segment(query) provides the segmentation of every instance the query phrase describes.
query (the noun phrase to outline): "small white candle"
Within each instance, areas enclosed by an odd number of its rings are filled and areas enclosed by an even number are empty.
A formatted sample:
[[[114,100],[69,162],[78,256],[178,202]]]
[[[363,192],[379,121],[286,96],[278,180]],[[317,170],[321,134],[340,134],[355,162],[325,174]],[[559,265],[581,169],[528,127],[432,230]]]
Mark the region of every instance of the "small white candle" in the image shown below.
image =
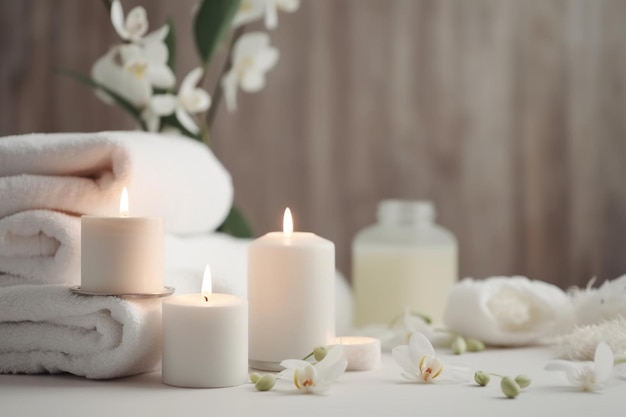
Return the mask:
[[[248,367],[248,307],[246,301],[231,295],[211,293],[210,284],[211,280],[209,270],[207,265],[201,294],[189,294],[169,297],[163,301],[163,339],[162,380],[165,384],[182,387],[211,388],[234,386],[242,384],[247,381]]]
[[[312,233],[293,232],[293,224],[290,211],[286,209],[284,218],[283,232],[271,232],[252,242],[248,250],[248,299],[250,307],[250,365],[255,368],[269,370],[281,370],[279,363],[285,359],[301,359],[318,346],[325,346],[333,343],[335,330],[334,301],[335,259],[334,244]]]
[[[163,291],[164,248],[164,227],[162,218],[152,217],[129,217],[128,195],[125,187],[120,200],[120,217],[81,216],[81,289],[85,291],[113,294],[130,294],[153,293]]]
[[[343,346],[347,361],[348,362],[347,371],[365,371],[377,368],[381,359],[381,343],[379,339],[368,337],[338,337],[335,342],[335,344],[339,344]]]

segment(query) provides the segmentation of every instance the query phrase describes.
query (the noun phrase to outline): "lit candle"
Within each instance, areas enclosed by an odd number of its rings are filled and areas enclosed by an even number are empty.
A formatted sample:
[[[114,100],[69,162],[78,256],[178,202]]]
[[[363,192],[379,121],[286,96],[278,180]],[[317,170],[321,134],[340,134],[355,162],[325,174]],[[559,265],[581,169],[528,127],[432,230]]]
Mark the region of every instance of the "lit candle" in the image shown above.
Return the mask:
[[[365,371],[374,369],[378,367],[381,357],[381,343],[379,339],[368,337],[338,337],[335,342],[335,344],[339,344],[343,346],[347,361],[348,362],[347,371]]]
[[[250,307],[250,365],[255,368],[269,370],[280,370],[280,362],[285,359],[300,359],[312,351],[314,347],[329,345],[334,339],[334,300],[335,254],[333,243],[311,233],[293,232],[293,224],[290,210],[286,208],[283,223],[283,232],[275,232],[269,233],[252,242],[248,250],[248,299]]]
[[[203,282],[202,293],[173,296],[163,300],[163,337],[162,380],[165,384],[182,387],[211,388],[234,386],[242,384],[247,380],[248,366],[248,306],[246,301],[231,295],[212,293],[210,271],[207,265]]]
[[[162,218],[154,217],[129,217],[128,191],[124,188],[120,200],[120,217],[82,216],[81,221],[81,290],[97,293],[116,294],[149,294],[163,291],[164,247],[164,227]]]

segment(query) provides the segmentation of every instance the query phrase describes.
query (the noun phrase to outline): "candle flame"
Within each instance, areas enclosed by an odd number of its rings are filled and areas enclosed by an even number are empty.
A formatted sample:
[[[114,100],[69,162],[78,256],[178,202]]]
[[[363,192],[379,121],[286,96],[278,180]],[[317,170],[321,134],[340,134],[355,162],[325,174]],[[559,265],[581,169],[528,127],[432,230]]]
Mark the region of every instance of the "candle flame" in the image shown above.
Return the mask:
[[[285,210],[284,214],[283,225],[283,231],[285,236],[288,237],[293,233],[293,220],[291,212],[288,206]]]
[[[129,215],[129,204],[128,191],[126,187],[124,187],[122,193],[121,192],[120,205],[120,216],[123,217],[128,217]]]
[[[212,276],[210,268],[208,264],[207,264],[205,268],[204,275],[203,277],[201,290],[202,294],[211,294],[212,292]]]

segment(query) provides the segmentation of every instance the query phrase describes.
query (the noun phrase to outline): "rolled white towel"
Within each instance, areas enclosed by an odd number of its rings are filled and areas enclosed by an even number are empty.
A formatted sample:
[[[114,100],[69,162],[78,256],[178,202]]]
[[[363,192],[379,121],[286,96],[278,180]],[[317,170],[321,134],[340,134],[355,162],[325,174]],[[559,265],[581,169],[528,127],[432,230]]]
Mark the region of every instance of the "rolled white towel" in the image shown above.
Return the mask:
[[[0,286],[31,283],[65,284],[78,284],[80,280],[80,219],[75,216],[47,210],[29,210],[6,217],[0,219]]]
[[[513,277],[493,277],[482,280],[464,279],[453,287],[448,298],[444,319],[445,324],[452,330],[464,336],[477,338],[490,345],[510,346],[529,345],[571,329],[574,315],[572,304],[568,296],[556,286],[540,281],[532,281],[525,277],[515,276]]]
[[[22,285],[0,288],[0,373],[59,373],[66,372],[94,379],[114,378],[148,372],[159,366],[161,353],[161,299],[154,299],[130,301],[114,297],[86,297],[72,294],[67,287],[48,285]]]
[[[0,218],[30,209],[51,209],[70,213],[85,214],[118,215],[121,190],[126,185],[129,190],[131,215],[165,217],[166,230],[172,233],[185,234],[213,231],[220,225],[227,215],[232,203],[233,189],[230,175],[205,145],[188,138],[138,132],[102,132],[88,133],[33,134],[0,138]]]

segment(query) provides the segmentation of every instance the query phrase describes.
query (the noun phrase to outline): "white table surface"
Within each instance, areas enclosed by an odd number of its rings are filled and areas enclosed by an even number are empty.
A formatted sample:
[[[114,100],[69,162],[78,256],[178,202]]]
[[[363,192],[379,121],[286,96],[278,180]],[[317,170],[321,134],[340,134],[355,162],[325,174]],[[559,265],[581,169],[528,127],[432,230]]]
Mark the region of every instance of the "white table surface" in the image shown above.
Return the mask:
[[[309,416],[456,416],[460,417],[479,416],[525,417],[544,416],[626,416],[626,381],[621,380],[599,392],[591,393],[577,391],[569,385],[563,373],[543,371],[544,364],[551,359],[549,350],[541,348],[526,349],[490,350],[479,353],[467,353],[461,356],[439,355],[445,360],[462,362],[474,370],[479,369],[513,376],[522,373],[532,376],[533,382],[517,399],[506,399],[501,392],[498,379],[494,377],[488,387],[479,387],[472,382],[453,384],[414,384],[401,379],[400,369],[389,355],[385,354],[380,368],[374,371],[345,373],[325,396],[300,394],[290,383],[282,382],[271,392],[257,392],[251,384],[225,389],[188,389],[172,387],[162,384],[160,372],[113,380],[95,381],[68,375],[0,375],[0,417],[27,416],[110,416],[179,416],[183,417],[240,416],[304,417]]]

